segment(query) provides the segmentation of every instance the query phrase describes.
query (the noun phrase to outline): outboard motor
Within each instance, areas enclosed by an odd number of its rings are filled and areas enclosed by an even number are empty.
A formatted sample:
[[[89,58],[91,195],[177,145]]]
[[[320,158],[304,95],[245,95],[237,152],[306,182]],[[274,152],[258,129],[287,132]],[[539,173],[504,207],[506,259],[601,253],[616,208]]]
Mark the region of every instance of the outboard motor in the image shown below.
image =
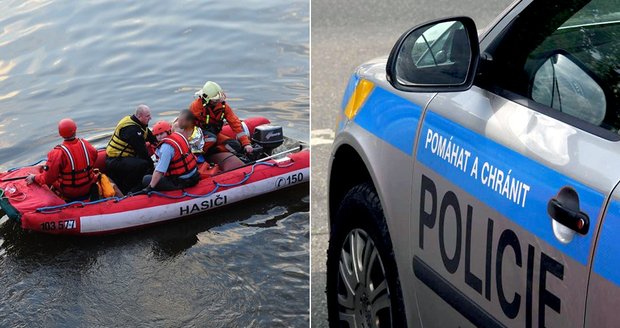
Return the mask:
[[[281,126],[277,126],[269,124],[264,124],[254,128],[254,131],[251,139],[253,143],[259,145],[263,148],[263,152],[268,155],[271,155],[272,151],[283,144],[284,140],[283,130]]]

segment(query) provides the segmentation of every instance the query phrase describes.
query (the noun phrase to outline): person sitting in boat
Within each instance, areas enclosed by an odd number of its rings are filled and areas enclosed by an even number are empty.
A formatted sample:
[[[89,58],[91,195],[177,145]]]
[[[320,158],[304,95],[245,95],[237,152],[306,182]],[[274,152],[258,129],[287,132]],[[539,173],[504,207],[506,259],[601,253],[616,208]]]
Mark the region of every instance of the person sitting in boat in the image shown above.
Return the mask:
[[[191,150],[186,136],[179,132],[172,132],[172,126],[169,122],[161,121],[154,124],[153,131],[159,143],[156,153],[158,159],[157,164],[152,175],[144,175],[142,182],[144,187],[143,191],[148,192],[155,190],[162,190],[160,191],[181,189],[193,186],[199,182],[200,176],[198,172],[196,159]]]
[[[205,143],[203,149],[205,154],[228,151],[235,153],[250,153],[254,150],[251,145],[250,140],[239,119],[225,100],[226,96],[221,87],[216,83],[211,81],[207,81],[201,90],[196,93],[197,98],[190,104],[189,109],[195,118],[195,124],[201,128],[204,136]],[[236,133],[237,140],[228,137],[221,133],[224,121],[228,122],[234,133]]]
[[[64,140],[62,144],[56,146],[48,153],[46,165],[47,169],[37,175],[29,174],[26,178],[27,184],[35,183],[41,185],[46,185],[53,188],[61,197],[68,201],[87,200],[85,199],[95,200],[99,198],[96,182],[96,176],[93,171],[93,167],[96,161],[98,154],[97,150],[87,141],[76,137],[77,125],[73,120],[67,118],[61,120],[58,124],[58,130],[59,134]]]
[[[179,115],[175,120],[173,124],[173,128],[175,131],[183,133],[188,140],[192,153],[196,156],[198,163],[203,163],[205,160],[203,156],[203,148],[205,143],[202,131],[199,127],[195,125],[195,118],[190,110],[185,109],[181,111]]]
[[[153,163],[150,157],[147,146],[147,141],[153,145],[157,144],[157,140],[149,128],[148,124],[151,118],[151,113],[150,108],[146,105],[142,104],[137,107],[134,115],[126,116],[119,121],[111,138],[106,148],[106,153],[107,157],[106,162],[107,171],[110,176],[117,184],[123,193],[140,190],[141,177],[153,171]]]

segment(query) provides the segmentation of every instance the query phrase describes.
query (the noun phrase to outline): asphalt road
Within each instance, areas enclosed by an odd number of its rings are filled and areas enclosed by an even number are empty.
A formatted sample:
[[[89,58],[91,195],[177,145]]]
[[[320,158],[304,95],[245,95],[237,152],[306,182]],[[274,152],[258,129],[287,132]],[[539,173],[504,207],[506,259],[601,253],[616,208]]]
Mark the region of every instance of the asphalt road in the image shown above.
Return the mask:
[[[336,111],[340,110],[341,97],[349,77],[356,66],[372,58],[388,54],[398,37],[408,29],[416,25],[432,19],[457,15],[465,15],[473,18],[479,29],[483,29],[513,1],[509,0],[461,0],[457,1],[439,0],[417,0],[413,1],[393,0],[387,1],[357,0],[332,1],[328,0],[311,0],[311,112],[312,175],[311,206],[311,327],[327,327],[327,321],[325,293],[325,267],[328,236],[327,211],[327,173],[328,159],[334,134]]]

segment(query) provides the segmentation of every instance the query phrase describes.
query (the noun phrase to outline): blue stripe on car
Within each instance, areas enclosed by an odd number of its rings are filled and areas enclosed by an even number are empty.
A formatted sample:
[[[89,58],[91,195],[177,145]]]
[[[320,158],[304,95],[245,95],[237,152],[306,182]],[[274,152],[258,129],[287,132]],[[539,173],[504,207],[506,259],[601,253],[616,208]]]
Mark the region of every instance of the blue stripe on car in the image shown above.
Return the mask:
[[[620,201],[616,200],[610,202],[600,234],[594,258],[594,272],[604,277],[617,285],[620,285],[620,243],[618,240],[618,234],[620,231]]]
[[[375,87],[354,119],[355,123],[384,141],[395,147],[409,156],[413,155],[413,148],[416,130],[422,111],[422,107],[383,89],[381,87],[375,86]]]

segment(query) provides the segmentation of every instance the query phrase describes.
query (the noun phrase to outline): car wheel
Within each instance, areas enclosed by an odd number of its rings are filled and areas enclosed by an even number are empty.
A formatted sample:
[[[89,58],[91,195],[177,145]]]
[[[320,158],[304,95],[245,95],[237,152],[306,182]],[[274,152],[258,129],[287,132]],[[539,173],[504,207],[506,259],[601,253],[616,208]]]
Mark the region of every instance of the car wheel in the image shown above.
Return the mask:
[[[393,251],[382,208],[377,193],[372,185],[365,183],[352,188],[343,199],[332,227],[327,255],[327,288],[328,316],[330,327],[401,327],[406,326],[399,283]]]

